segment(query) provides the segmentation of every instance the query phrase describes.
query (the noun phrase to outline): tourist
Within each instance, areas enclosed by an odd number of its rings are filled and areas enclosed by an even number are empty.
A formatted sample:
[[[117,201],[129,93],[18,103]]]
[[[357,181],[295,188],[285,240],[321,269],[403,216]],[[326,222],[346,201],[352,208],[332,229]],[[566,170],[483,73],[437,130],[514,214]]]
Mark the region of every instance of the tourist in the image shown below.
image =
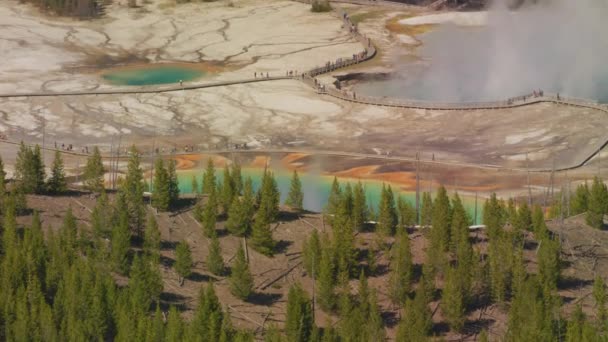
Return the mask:
[[[257,78],[257,72],[254,72],[254,78]]]

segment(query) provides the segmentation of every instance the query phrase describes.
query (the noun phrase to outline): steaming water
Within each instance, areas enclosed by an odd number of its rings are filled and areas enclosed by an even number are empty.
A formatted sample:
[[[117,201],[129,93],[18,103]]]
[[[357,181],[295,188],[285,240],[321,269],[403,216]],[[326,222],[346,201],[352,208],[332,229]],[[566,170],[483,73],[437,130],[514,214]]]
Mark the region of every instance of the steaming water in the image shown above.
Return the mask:
[[[423,60],[416,62],[402,62],[394,76],[389,80],[365,82],[355,87],[358,92],[364,94],[444,102],[463,102],[501,100],[511,97],[530,93],[533,89],[542,89],[547,92],[608,102],[608,23],[605,19],[608,14],[608,2],[593,0],[547,0],[523,7],[515,13],[499,6],[488,12],[488,25],[481,27],[461,27],[444,23],[431,32],[416,37],[424,43],[416,52]]]
[[[316,212],[321,212],[326,204],[333,180],[333,176],[327,176],[315,174],[299,173],[300,178],[304,195],[304,209]],[[361,180],[365,189],[368,205],[376,209],[379,202],[383,183],[378,181],[370,180]],[[192,176],[196,175],[199,186],[202,184],[202,172],[191,170],[179,170],[178,175],[179,187],[181,193],[192,193]],[[281,204],[285,200],[289,191],[291,178],[292,174],[286,170],[273,170],[281,196]],[[262,169],[252,168],[242,168],[242,174],[243,178],[251,177],[255,191],[259,188],[263,171]],[[415,206],[415,192],[400,191],[399,184],[390,184],[394,192],[408,201]],[[470,217],[473,218],[475,211],[475,198],[461,197]],[[338,179],[343,189],[348,182],[353,186],[359,180],[347,178],[340,178]],[[477,223],[481,222],[483,201],[479,199],[477,211]],[[222,180],[223,169],[216,169],[216,177],[220,183]]]

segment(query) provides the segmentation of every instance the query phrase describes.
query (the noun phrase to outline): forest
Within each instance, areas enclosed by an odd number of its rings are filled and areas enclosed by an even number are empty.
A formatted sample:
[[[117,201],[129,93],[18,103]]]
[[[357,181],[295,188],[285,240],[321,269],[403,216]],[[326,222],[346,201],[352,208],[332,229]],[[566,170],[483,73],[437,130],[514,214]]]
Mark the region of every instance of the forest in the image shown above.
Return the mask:
[[[0,338],[4,340],[65,341],[254,341],[380,341],[388,339],[387,325],[396,324],[395,341],[440,340],[447,330],[455,336],[473,336],[479,341],[605,341],[608,317],[605,280],[598,274],[593,284],[594,313],[584,312],[580,305],[567,316],[561,309],[563,302],[558,294],[563,264],[560,239],[547,228],[543,208],[520,199],[499,200],[494,194],[484,203],[482,236],[471,234],[471,220],[457,192],[450,196],[444,187],[422,195],[420,211],[386,185],[376,209],[368,205],[362,183],[342,185],[335,178],[323,216],[329,231],[314,230],[302,247],[303,272],[315,282],[311,292],[296,281],[286,291],[286,314],[282,324],[269,324],[262,332],[236,328],[218,296],[212,280],[201,285],[194,313],[185,316],[178,306],[162,306],[160,299],[163,288],[160,270],[161,236],[154,213],[149,210],[143,193],[149,186],[153,189],[149,204],[158,212],[181,210],[175,161],[156,158],[151,184],[146,184],[139,154],[133,146],[126,171],[115,194],[104,188],[104,164],[98,148],[88,158],[82,177],[82,189],[98,198],[91,214],[90,227],[79,224],[69,208],[59,229],[44,228],[37,211],[33,211],[30,224],[17,224],[17,218],[29,212],[27,195],[64,196],[75,188],[67,182],[61,154],[57,151],[47,176],[39,147],[20,146],[13,179],[7,179],[0,160],[0,212],[2,216],[0,250]],[[246,303],[256,291],[248,260],[248,247],[270,258],[278,252],[271,224],[277,221],[282,211],[303,212],[303,193],[298,174],[295,170],[286,203],[281,204],[277,184],[271,171],[266,170],[258,190],[254,190],[252,179],[243,179],[238,163],[224,168],[221,183],[213,162],[210,158],[200,186],[194,177],[191,184],[198,194],[192,209],[201,226],[201,233],[212,242],[205,268],[212,275],[228,277],[231,294]],[[603,229],[603,217],[608,211],[608,189],[597,177],[590,186],[583,184],[576,189],[568,213],[585,215],[590,226]],[[506,313],[505,334],[498,337],[479,322],[472,322],[470,312],[487,305],[496,305]],[[381,273],[376,254],[388,255],[387,295],[392,309],[400,314],[390,322],[377,290],[367,282]],[[217,227],[218,220],[224,220],[228,233],[245,239],[230,264],[222,255]],[[185,240],[176,245],[174,269],[182,282],[190,277],[193,265],[191,248]],[[414,262],[412,243],[415,231],[421,232],[425,241],[424,262]],[[363,250],[356,236],[366,232],[374,234],[374,243]],[[318,311],[326,312],[329,322],[319,322],[315,317]],[[566,212],[561,202],[550,209],[554,211]],[[434,317],[439,310],[442,320]]]
[[[69,16],[83,18],[94,18],[103,14],[105,4],[104,0],[20,0],[23,2],[31,3],[44,11],[61,16]]]

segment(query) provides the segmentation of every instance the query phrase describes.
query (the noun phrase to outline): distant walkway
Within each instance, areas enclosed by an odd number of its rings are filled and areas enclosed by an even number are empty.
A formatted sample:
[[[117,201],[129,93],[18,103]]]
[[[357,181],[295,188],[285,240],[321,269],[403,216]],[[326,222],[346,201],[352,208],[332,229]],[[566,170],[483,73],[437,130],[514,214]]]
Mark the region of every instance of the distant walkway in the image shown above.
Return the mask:
[[[150,151],[140,151],[142,157],[159,156],[168,158],[181,156],[211,154],[227,154],[231,153],[240,154],[287,153],[297,153],[324,156],[347,157],[402,162],[417,162],[416,158],[412,157],[382,154],[377,154],[341,151],[322,150],[316,149],[280,148],[262,148],[258,149],[211,149],[207,150],[199,149],[195,149],[185,152],[178,151],[172,152],[161,152],[157,154]],[[555,168],[516,168],[503,166],[494,164],[472,163],[449,160],[435,160],[419,159],[421,164],[471,168],[512,172],[520,172],[543,173],[568,171],[580,168],[586,164],[594,157],[605,147],[608,146],[608,141],[600,149],[589,155],[584,156],[584,159],[573,165]],[[61,153],[78,157],[89,157],[91,153],[86,153],[75,150],[69,150],[50,147],[40,147],[44,150],[49,151],[58,151]],[[103,159],[129,159],[128,152],[125,148],[125,151],[115,152],[110,153],[101,151]],[[19,145],[21,142],[0,139],[0,143]],[[35,144],[25,143],[26,146],[35,146]]]

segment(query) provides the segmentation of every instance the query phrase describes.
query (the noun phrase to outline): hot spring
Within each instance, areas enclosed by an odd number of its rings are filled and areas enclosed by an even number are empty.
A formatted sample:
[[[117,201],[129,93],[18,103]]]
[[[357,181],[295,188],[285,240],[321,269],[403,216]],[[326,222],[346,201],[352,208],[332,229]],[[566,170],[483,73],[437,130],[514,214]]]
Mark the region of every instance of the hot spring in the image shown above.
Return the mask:
[[[361,94],[441,102],[467,102],[503,100],[541,89],[546,93],[559,93],[563,95],[608,102],[608,40],[604,38],[608,26],[604,18],[608,13],[608,2],[592,0],[554,0],[549,1],[529,1],[515,11],[510,10],[504,5],[505,1],[495,1],[493,7],[486,13],[457,13],[452,16],[485,16],[481,26],[459,26],[450,22],[450,13],[446,13],[447,19],[435,26],[432,31],[416,36],[423,44],[415,49],[415,54],[418,58],[414,61],[400,61],[400,57],[395,57],[396,70],[389,79],[364,81],[354,87]],[[435,23],[433,16],[414,18],[400,22]]]
[[[192,81],[205,75],[205,73],[199,69],[188,66],[153,64],[143,66],[120,68],[105,73],[101,76],[111,83],[117,85],[132,85],[136,86],[160,84],[164,84],[179,83],[180,81]]]

